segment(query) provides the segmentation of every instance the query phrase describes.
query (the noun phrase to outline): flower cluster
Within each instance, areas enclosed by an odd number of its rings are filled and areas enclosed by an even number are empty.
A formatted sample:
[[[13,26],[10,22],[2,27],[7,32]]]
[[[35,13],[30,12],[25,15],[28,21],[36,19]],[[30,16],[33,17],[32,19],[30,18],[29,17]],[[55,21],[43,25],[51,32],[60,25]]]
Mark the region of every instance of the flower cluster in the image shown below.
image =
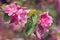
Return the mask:
[[[24,27],[27,21],[27,16],[28,10],[24,9],[20,6],[18,5],[13,4],[11,5],[7,5],[4,11],[4,12],[8,14],[8,16],[12,17],[11,18],[11,21],[17,24],[18,23],[20,23],[21,26]]]
[[[52,17],[48,15],[48,12],[45,12],[41,14],[40,17],[39,22],[36,28],[36,33],[39,39],[44,36],[44,33],[49,32],[49,29],[52,23],[53,23],[52,18]]]
[[[21,27],[26,28],[24,32],[26,31],[27,36],[29,36],[30,34],[34,33],[34,31],[35,31],[36,35],[34,34],[36,39],[37,39],[36,37],[38,37],[38,39],[43,40],[44,36],[45,36],[45,34],[49,32],[49,29],[51,25],[53,23],[52,17],[48,14],[48,12],[44,12],[41,15],[38,15],[37,12],[34,8],[33,10],[27,10],[27,9],[23,9],[23,7],[22,6],[16,5],[15,4],[12,4],[12,5],[7,5],[4,11],[5,13],[8,14],[8,16],[10,16],[10,21],[14,23],[10,24],[10,27],[12,27],[13,31],[17,31],[20,32]],[[18,23],[20,26],[18,26]],[[36,30],[35,30],[36,27]],[[22,26],[20,27],[20,26]],[[25,26],[27,26],[25,27]],[[37,26],[35,27],[35,26]],[[27,23],[27,24],[26,24]],[[38,23],[38,24],[37,23]],[[16,25],[17,24],[17,25]],[[26,25],[25,25],[26,24]],[[24,30],[24,29],[23,29]],[[36,36],[37,35],[37,36]],[[34,36],[33,37],[34,37]]]

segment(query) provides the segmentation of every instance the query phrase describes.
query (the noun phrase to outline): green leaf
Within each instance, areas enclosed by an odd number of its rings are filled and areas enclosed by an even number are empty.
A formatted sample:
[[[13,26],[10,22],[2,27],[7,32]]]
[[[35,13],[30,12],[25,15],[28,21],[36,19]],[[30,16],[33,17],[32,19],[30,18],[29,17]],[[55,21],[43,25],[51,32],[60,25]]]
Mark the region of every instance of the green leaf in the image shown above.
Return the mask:
[[[42,11],[38,11],[36,15],[33,17],[32,16],[32,21],[35,26],[38,22],[40,14]]]
[[[10,16],[9,18],[8,14],[4,13],[4,19],[6,22],[10,20]]]
[[[34,31],[35,33],[35,29],[38,22],[40,11],[36,14],[36,15],[32,17],[32,21],[29,20],[27,24],[27,27],[26,32],[27,36],[31,35]]]
[[[32,27],[32,22],[28,21],[26,27],[27,27],[26,32]]]
[[[34,32],[35,30],[36,25],[35,27],[36,23],[36,21],[34,24],[34,20],[31,21],[29,20],[26,26],[27,26],[26,32],[27,36],[28,36]],[[37,19],[35,17],[32,19]]]
[[[36,25],[38,21],[38,17],[39,18],[36,14],[34,17],[32,17],[33,24]]]
[[[35,30],[36,25],[35,27],[34,25],[26,32],[27,36],[28,36],[34,32]]]

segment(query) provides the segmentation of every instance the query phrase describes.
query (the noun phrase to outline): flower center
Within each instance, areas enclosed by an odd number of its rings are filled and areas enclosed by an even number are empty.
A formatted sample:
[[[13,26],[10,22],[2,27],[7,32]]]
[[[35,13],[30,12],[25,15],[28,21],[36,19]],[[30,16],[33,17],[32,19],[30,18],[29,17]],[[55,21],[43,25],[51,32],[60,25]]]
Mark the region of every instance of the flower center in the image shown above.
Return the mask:
[[[8,9],[12,12],[13,10],[13,8]]]
[[[44,19],[42,19],[42,22],[44,22]]]

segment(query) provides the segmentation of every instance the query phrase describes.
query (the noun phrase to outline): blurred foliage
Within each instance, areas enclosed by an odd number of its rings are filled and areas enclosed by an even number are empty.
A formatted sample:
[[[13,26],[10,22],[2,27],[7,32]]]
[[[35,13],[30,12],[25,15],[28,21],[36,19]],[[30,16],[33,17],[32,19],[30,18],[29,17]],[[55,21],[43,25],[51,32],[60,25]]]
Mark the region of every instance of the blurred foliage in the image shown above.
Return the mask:
[[[7,23],[10,19],[10,16],[9,18],[8,14],[4,13],[4,19]]]
[[[56,10],[51,10],[50,13],[53,18],[54,21],[56,21]]]
[[[28,12],[28,17],[30,17],[34,15],[36,15],[37,11],[37,10],[34,9],[30,9],[29,14]]]
[[[24,4],[24,2],[22,1],[16,2],[17,5],[19,5],[23,6]]]
[[[45,36],[43,40],[49,40],[50,36],[50,32],[49,32],[45,34]]]
[[[6,5],[7,4],[3,4],[2,6],[2,10],[4,10]]]
[[[59,34],[58,31],[56,35],[60,37],[60,32]]]
[[[41,12],[40,10],[39,12],[36,12],[38,13],[34,16],[33,16],[31,20],[33,21],[30,22],[29,20],[26,27],[27,27],[26,30],[27,28],[26,33],[27,37],[28,36],[32,34],[35,30],[36,26],[38,23],[39,16]]]

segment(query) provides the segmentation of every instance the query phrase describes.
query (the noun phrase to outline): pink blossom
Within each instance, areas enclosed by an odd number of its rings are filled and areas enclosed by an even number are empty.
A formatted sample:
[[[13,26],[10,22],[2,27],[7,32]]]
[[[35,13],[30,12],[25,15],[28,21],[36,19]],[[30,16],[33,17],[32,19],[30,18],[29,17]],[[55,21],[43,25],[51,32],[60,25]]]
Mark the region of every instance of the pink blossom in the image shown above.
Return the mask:
[[[36,26],[36,33],[38,38],[40,39],[44,37],[44,33],[43,30],[40,29],[39,26]]]
[[[40,25],[41,25],[44,30],[44,32],[49,32],[49,29],[52,23],[53,23],[52,18],[52,17],[48,15],[48,12],[44,12],[44,13],[40,15],[39,24]]]
[[[20,9],[22,9],[22,7],[18,5],[17,7],[18,11]]]
[[[40,15],[39,24],[43,27],[47,28],[50,27],[53,22],[52,19],[52,17],[48,15],[48,12],[44,12],[44,13]]]
[[[20,26],[24,27],[27,22],[27,15],[26,15],[23,13],[19,15],[15,15],[11,17],[11,21],[15,23],[16,24],[20,23]]]
[[[40,17],[38,25],[36,27],[36,33],[38,38],[42,40],[41,38],[44,38],[46,32],[49,32],[49,29],[52,23],[52,17],[48,15],[48,12],[44,12],[44,13],[40,15]]]
[[[20,15],[19,13],[18,17],[20,21],[21,26],[24,27],[27,22],[27,11],[26,11],[22,9],[20,9],[19,11]]]
[[[27,22],[27,14],[29,11],[25,9],[24,10],[21,6],[13,4],[14,5],[9,6],[11,5],[7,5],[5,11],[5,13],[8,13],[8,16],[11,16],[11,21],[15,23],[16,24],[20,23],[20,26],[24,27]]]
[[[19,15],[15,15],[11,17],[11,21],[15,23],[16,24],[18,24],[19,21],[18,16]]]
[[[7,5],[4,11],[6,12],[4,13],[8,13],[9,16],[13,15],[16,11],[17,13],[17,6],[14,4],[10,5]]]
[[[24,27],[27,22],[27,17],[23,17],[23,19],[22,17],[20,22],[22,27]]]
[[[17,10],[19,11],[16,13],[17,14],[11,17],[11,21],[12,21],[16,24],[20,23],[20,26],[24,27],[27,22],[27,11],[23,10],[24,9],[19,9],[21,10]]]

